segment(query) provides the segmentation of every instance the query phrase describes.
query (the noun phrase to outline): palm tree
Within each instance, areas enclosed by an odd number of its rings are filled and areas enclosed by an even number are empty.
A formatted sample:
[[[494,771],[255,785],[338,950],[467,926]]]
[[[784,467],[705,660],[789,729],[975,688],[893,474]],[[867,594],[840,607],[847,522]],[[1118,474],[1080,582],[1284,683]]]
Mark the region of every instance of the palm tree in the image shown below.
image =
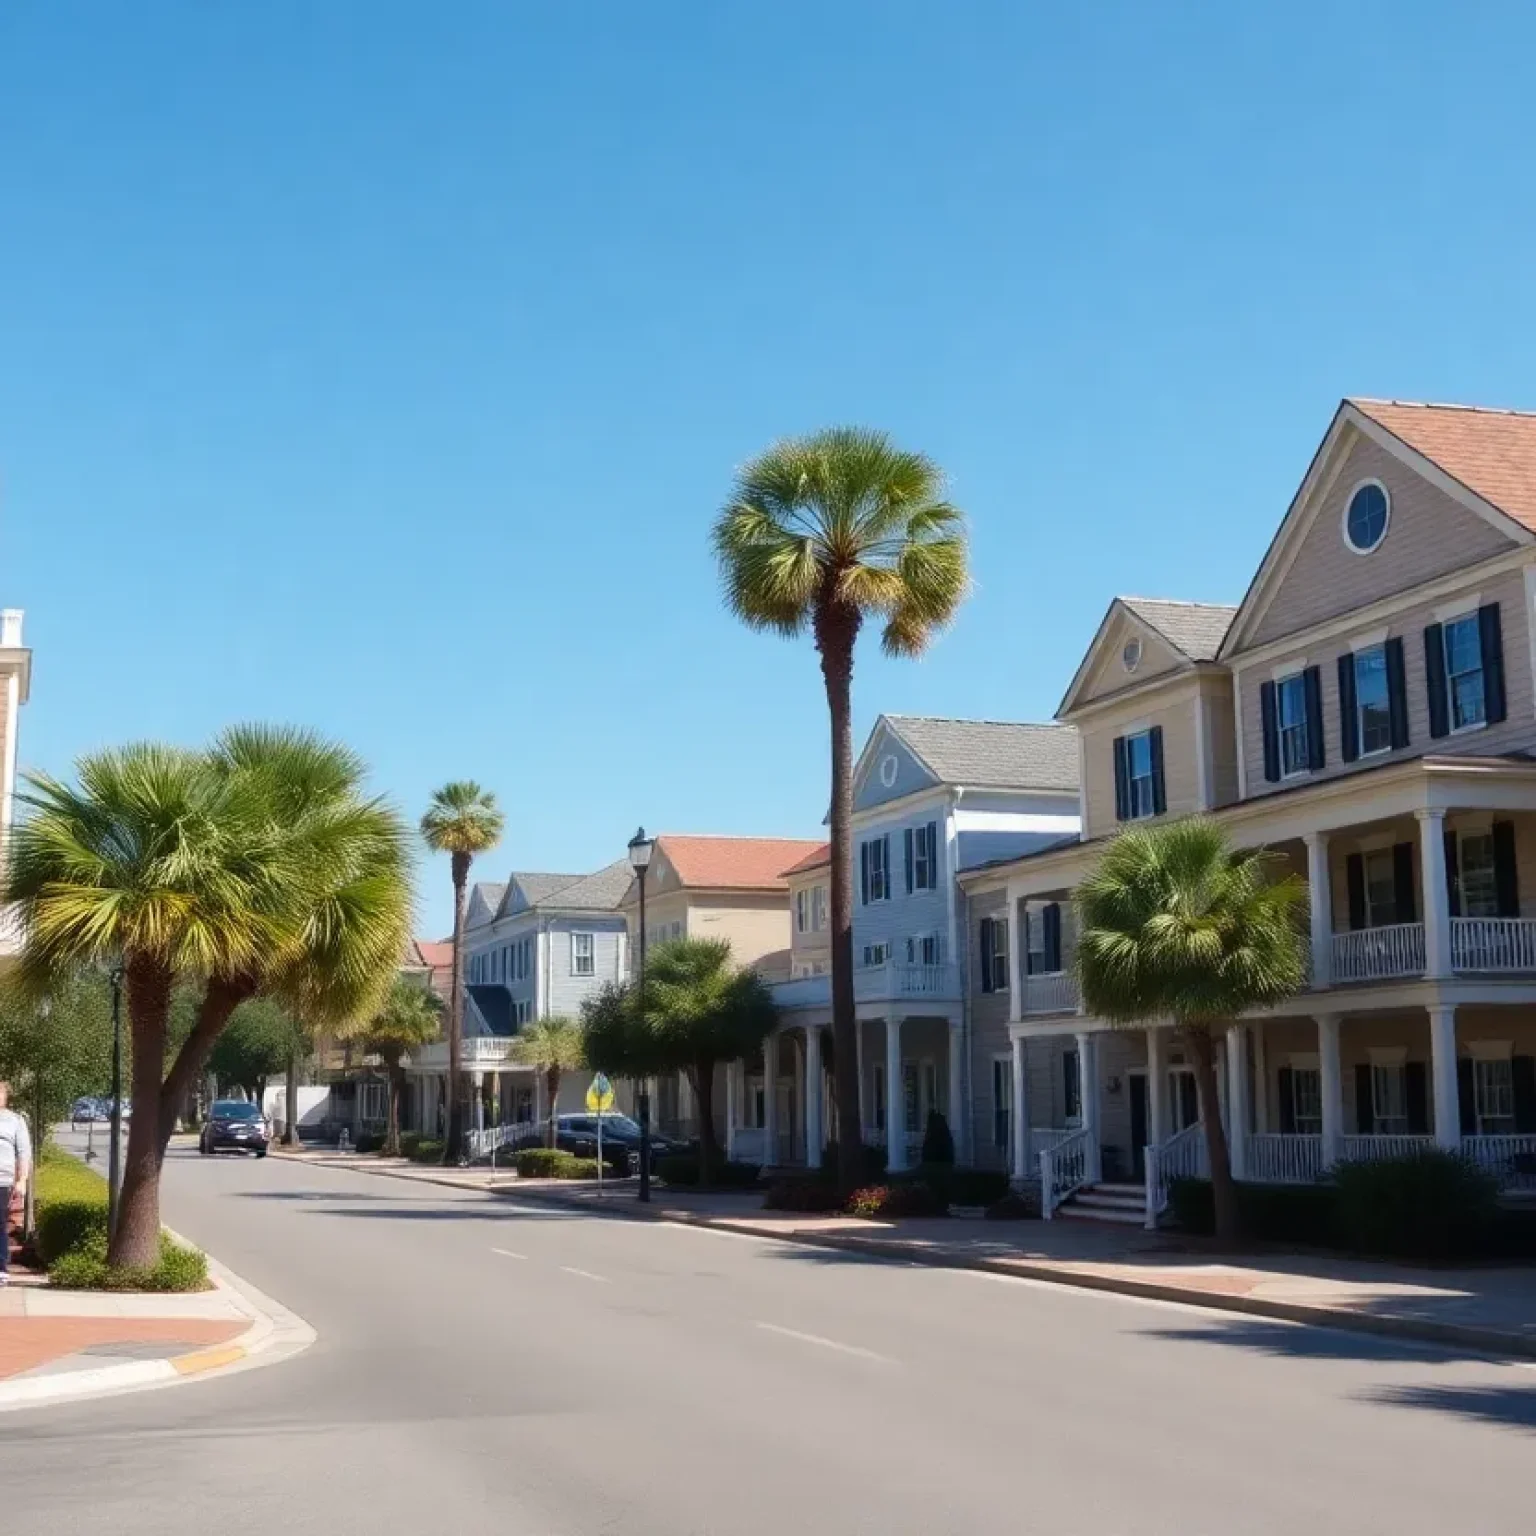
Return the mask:
[[[557,1100],[562,1074],[579,1070],[587,1064],[583,1029],[579,1021],[567,1017],[553,1016],[534,1021],[524,1026],[512,1042],[511,1051],[512,1058],[543,1073],[548,1107],[547,1126],[547,1141],[550,1148],[556,1145]]]
[[[207,753],[141,744],[89,755],[78,762],[78,788],[39,774],[19,798],[29,811],[11,838],[8,891],[19,912],[23,937],[22,979],[38,989],[73,966],[122,963],[132,1039],[132,1114],[117,1227],[109,1254],[114,1265],[149,1265],[159,1249],[159,1172],[179,1106],[239,1003],[259,995],[276,997],[305,1018],[329,1022],[372,1010],[402,948],[411,904],[405,829],[391,809],[361,795],[361,766],[352,755],[300,732],[256,728],[230,731]],[[166,1066],[172,988],[179,981],[204,984],[194,1024]]]
[[[441,1030],[442,1003],[435,994],[417,982],[397,977],[381,1011],[369,1022],[365,1035],[365,1049],[380,1057],[388,1073],[389,1085],[387,1125],[383,1155],[398,1156],[400,1145],[399,1107],[405,1079],[403,1059],[407,1053],[438,1038]]]
[[[853,428],[835,428],[776,444],[743,468],[712,534],[728,608],[748,626],[795,638],[809,631],[818,650],[831,722],[831,966],[835,1059],[852,1063],[857,1055],[852,966],[852,773],[851,681],[856,640],[867,617],[883,620],[882,647],[891,656],[917,656],[952,618],[969,587],[963,515],[944,499],[943,475],[929,458],[895,447],[883,433]],[[836,1073],[837,1120],[843,1127],[860,1125],[856,1075]],[[839,1183],[850,1192],[860,1179],[861,1150],[857,1136],[840,1135]]]
[[[472,781],[453,781],[435,791],[419,827],[430,850],[450,854],[454,899],[454,914],[449,1017],[448,1124],[443,1161],[454,1163],[462,1156],[465,1125],[462,1061],[463,1004],[462,945],[467,881],[473,858],[499,843],[505,822],[493,794]]]
[[[1076,894],[1080,933],[1076,963],[1086,1010],[1115,1024],[1142,1025],[1169,1018],[1191,1049],[1211,1174],[1218,1236],[1235,1240],[1240,1224],[1227,1143],[1220,1116],[1215,1065],[1215,1033],[1251,1010],[1294,996],[1306,983],[1306,964],[1301,909],[1306,899],[1306,884],[1294,875],[1276,877],[1275,860],[1266,852],[1236,852],[1215,822],[1193,818],[1162,826],[1130,829],[1115,837]]]

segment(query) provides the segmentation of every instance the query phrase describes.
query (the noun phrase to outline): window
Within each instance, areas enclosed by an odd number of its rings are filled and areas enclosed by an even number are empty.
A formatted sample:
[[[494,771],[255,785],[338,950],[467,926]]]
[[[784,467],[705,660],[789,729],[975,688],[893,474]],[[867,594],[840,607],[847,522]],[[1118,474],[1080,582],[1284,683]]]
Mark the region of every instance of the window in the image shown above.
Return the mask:
[[[1376,1135],[1405,1135],[1409,1130],[1407,1109],[1406,1068],[1401,1064],[1372,1064],[1370,1073],[1371,1091],[1372,1127]]]
[[[1008,1154],[1012,1139],[1013,1091],[1012,1062],[1010,1056],[997,1056],[992,1061],[992,1084],[993,1122],[992,1143],[995,1150]]]
[[[989,917],[982,920],[980,934],[980,979],[982,992],[999,993],[1009,990],[1009,942],[1008,923],[1006,919]]]
[[[1489,832],[1463,832],[1458,835],[1457,859],[1460,899],[1460,915],[1468,917],[1496,917],[1501,915],[1493,835]]]
[[[531,1002],[526,999],[515,1000],[513,1007],[514,1021],[516,1025],[521,1026],[529,1022],[531,1011]]]
[[[1306,689],[1304,673],[1296,673],[1278,682],[1276,691],[1282,778],[1308,772],[1311,766]]]
[[[929,822],[919,827],[906,829],[904,833],[907,891],[929,890],[937,888],[937,826],[935,822]]]
[[[1372,928],[1390,925],[1399,921],[1397,898],[1397,876],[1395,856],[1391,847],[1368,852],[1363,855],[1366,926]]]
[[[891,949],[887,941],[863,945],[862,956],[862,965],[867,968],[884,965],[888,961]]]
[[[1291,1116],[1296,1134],[1321,1135],[1322,1125],[1320,1068],[1292,1068],[1290,1079],[1292,1097]]]
[[[1131,637],[1124,645],[1122,651],[1122,663],[1127,673],[1134,673],[1141,661],[1143,652],[1142,643],[1139,637]]]
[[[594,936],[590,933],[572,933],[571,938],[572,974],[578,976],[593,976],[595,972]]]
[[[1501,1059],[1473,1059],[1474,1105],[1478,1135],[1511,1134],[1515,1129],[1512,1061],[1506,1057]]]
[[[942,963],[940,941],[938,935],[929,934],[907,937],[905,945],[906,957],[908,964],[918,964],[926,966],[936,966]]]
[[[1473,613],[1445,623],[1442,629],[1450,727],[1454,731],[1477,727],[1486,723],[1486,714],[1481,630],[1478,615]]]
[[[1026,973],[1031,976],[1044,974],[1047,969],[1047,949],[1043,911],[1026,909],[1024,919],[1026,934]]]
[[[864,905],[887,900],[890,896],[889,855],[889,838],[887,834],[868,840],[861,845],[862,883],[862,893]]]
[[[802,889],[796,893],[795,907],[796,913],[796,931],[803,934],[809,931],[810,911],[809,891]]]
[[[1128,819],[1141,819],[1155,815],[1155,780],[1151,732],[1145,731],[1126,738]]]
[[[1344,523],[1345,540],[1349,548],[1360,554],[1370,553],[1378,547],[1384,539],[1389,520],[1390,506],[1386,489],[1377,481],[1366,481],[1355,490],[1346,507]]]
[[[670,925],[670,931],[668,936],[673,940],[681,938],[683,934],[683,921],[677,920]]]
[[[1390,693],[1385,646],[1375,646],[1354,653],[1354,665],[1359,751],[1361,757],[1389,750],[1391,746],[1391,720]]]
[[[817,885],[812,892],[811,914],[813,931],[822,932],[827,927],[827,911],[828,889],[823,885]]]
[[[1063,1076],[1064,1088],[1063,1103],[1065,1124],[1073,1126],[1080,1125],[1082,1113],[1081,1074],[1080,1058],[1075,1048],[1063,1055]]]

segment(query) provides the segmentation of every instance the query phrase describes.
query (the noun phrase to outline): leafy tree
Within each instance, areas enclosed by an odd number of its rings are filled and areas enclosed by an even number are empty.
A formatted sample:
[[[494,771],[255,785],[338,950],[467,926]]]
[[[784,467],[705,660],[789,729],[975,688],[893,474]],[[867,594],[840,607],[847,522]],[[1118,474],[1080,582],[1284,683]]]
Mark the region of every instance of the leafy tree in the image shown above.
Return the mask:
[[[680,939],[669,941],[648,952],[644,989],[609,986],[584,1006],[588,1061],[611,1075],[645,1077],[668,1071],[685,1071],[693,1088],[700,1118],[700,1178],[707,1185],[720,1156],[712,1111],[715,1067],[756,1053],[773,1027],[778,1016],[767,985],[755,971],[733,967],[728,940]]]
[[[952,618],[968,589],[967,546],[961,513],[944,499],[943,477],[935,464],[920,454],[899,449],[882,433],[854,428],[836,428],[776,444],[743,468],[713,531],[728,609],[750,627],[797,638],[809,631],[818,650],[831,723],[831,980],[834,1046],[839,1059],[852,1063],[857,1052],[852,955],[852,740],[851,685],[856,641],[867,618],[883,621],[882,647],[889,656],[917,656]],[[840,1126],[860,1125],[856,1074],[836,1074],[837,1121]],[[839,1184],[849,1193],[860,1181],[860,1139],[844,1134],[839,1137]]]
[[[302,1026],[277,999],[258,997],[241,1004],[232,1014],[228,1025],[210,1050],[207,1066],[221,1084],[242,1087],[258,1104],[263,1099],[270,1076],[286,1070],[293,1052],[304,1049],[305,1035]]]
[[[1222,830],[1208,819],[1192,818],[1167,825],[1128,829],[1113,839],[1075,895],[1081,928],[1076,963],[1086,1010],[1117,1025],[1140,1026],[1168,1018],[1191,1049],[1211,1174],[1217,1235],[1229,1240],[1238,1236],[1239,1216],[1227,1142],[1219,1113],[1214,1036],[1250,1009],[1280,1002],[1305,986],[1306,968],[1301,911],[1306,899],[1306,885],[1296,876],[1277,877],[1271,854],[1234,851]]]
[[[179,1107],[239,1004],[258,996],[278,998],[297,1016],[328,1024],[372,1011],[391,976],[407,934],[411,895],[405,828],[389,806],[364,794],[361,761],[345,749],[296,729],[233,727],[204,752],[141,743],[87,755],[78,761],[78,787],[39,773],[19,799],[28,812],[12,833],[8,885],[24,929],[20,976],[36,994],[79,965],[121,962],[132,1042],[131,1121],[118,1223],[109,1254],[114,1266],[149,1266],[159,1252],[159,1173]],[[178,982],[203,984],[195,1021],[174,1053],[168,1040],[172,995]]]
[[[498,844],[506,823],[493,794],[472,781],[453,781],[436,790],[420,823],[421,834],[432,852],[448,852],[454,893],[454,914],[449,1019],[448,1122],[444,1148],[444,1162],[457,1162],[463,1154],[467,1109],[467,1088],[462,1066],[463,1009],[463,963],[462,946],[467,882],[473,859]]]
[[[564,1072],[581,1070],[587,1063],[584,1033],[581,1022],[567,1017],[555,1016],[533,1021],[524,1026],[512,1042],[511,1052],[513,1059],[543,1072],[548,1106],[547,1141],[551,1148],[556,1144],[558,1090]]]
[[[0,1077],[12,1084],[12,1107],[30,1119],[34,1142],[39,1146],[48,1127],[64,1117],[77,1097],[101,1095],[110,1082],[112,1026],[109,982],[100,972],[76,971],[61,974],[46,993],[36,994],[9,980],[0,987]]]
[[[400,1102],[405,1086],[404,1056],[410,1052],[437,1039],[441,1031],[442,1006],[439,997],[418,982],[399,977],[395,982],[383,1008],[370,1022],[364,1036],[366,1050],[380,1057],[388,1073],[389,1091],[387,1127],[384,1154],[398,1157],[400,1148]]]

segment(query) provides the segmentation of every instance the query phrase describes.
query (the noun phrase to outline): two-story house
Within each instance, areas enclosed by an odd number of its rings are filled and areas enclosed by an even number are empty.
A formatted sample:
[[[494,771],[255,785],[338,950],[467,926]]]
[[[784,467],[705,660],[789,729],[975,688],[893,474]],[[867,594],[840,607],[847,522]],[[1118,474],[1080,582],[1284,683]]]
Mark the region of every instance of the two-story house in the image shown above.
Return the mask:
[[[1085,787],[1083,842],[965,876],[975,952],[1009,957],[978,975],[975,1010],[991,1088],[978,1113],[992,1127],[984,1152],[1046,1182],[1046,1209],[1065,1196],[1127,1219],[1155,1219],[1171,1175],[1203,1166],[1193,1083],[1177,1039],[1162,1027],[1116,1032],[1080,1012],[1071,973],[1070,893],[1118,827],[1202,810],[1216,815],[1239,846],[1268,848],[1310,886],[1311,982],[1304,995],[1235,1025],[1224,1038],[1221,1105],[1239,1178],[1309,1181],[1341,1159],[1377,1157],[1429,1142],[1462,1149],[1509,1186],[1536,1187],[1536,540],[1536,416],[1361,400],[1342,403],[1238,608],[1116,600],[1105,617],[1059,711],[1080,729]],[[1138,1179],[1141,1193],[1093,1188]]]
[[[968,1138],[970,1084],[963,977],[965,955],[957,876],[960,870],[1078,836],[1078,765],[1077,735],[1070,727],[882,715],[855,765],[853,945],[862,1136],[885,1144],[890,1167],[902,1169],[920,1144],[930,1111],[944,1113],[963,1156]],[[749,1081],[746,1098],[763,1121],[733,1139],[743,1154],[773,1164],[818,1163],[834,1128],[828,1075],[831,1004],[829,965],[824,928],[830,864],[820,851],[790,875],[798,919],[792,961],[800,974],[774,988],[782,1022],[768,1048],[769,1082],[761,1087]],[[798,920],[802,892],[810,933],[800,934]]]

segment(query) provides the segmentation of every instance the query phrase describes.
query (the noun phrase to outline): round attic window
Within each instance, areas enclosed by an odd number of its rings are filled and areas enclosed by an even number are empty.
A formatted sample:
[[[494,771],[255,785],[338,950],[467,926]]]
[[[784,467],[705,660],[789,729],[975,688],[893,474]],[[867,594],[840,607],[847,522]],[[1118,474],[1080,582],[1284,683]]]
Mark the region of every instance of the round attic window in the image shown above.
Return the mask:
[[[1387,491],[1379,481],[1369,480],[1359,485],[1349,498],[1344,514],[1344,532],[1345,540],[1350,549],[1359,554],[1370,553],[1380,546],[1386,533],[1390,515],[1390,503]]]
[[[888,754],[881,758],[879,766],[879,776],[881,784],[887,788],[894,786],[898,771],[898,760],[894,754]]]
[[[1139,665],[1142,658],[1142,644],[1139,637],[1133,637],[1125,643],[1122,652],[1122,661],[1126,672],[1134,672]]]

